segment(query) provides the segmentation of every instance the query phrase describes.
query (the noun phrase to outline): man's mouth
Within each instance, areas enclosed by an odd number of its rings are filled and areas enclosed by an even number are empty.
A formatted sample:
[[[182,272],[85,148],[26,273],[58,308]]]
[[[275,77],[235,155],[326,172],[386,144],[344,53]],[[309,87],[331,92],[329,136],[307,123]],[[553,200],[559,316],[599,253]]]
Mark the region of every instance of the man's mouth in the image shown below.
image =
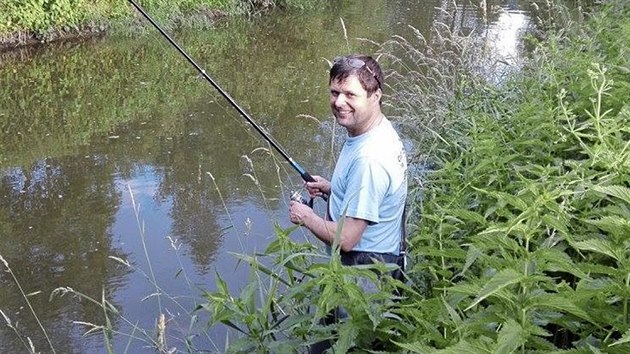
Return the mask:
[[[338,115],[341,116],[346,116],[352,113],[351,111],[347,110],[337,110]]]

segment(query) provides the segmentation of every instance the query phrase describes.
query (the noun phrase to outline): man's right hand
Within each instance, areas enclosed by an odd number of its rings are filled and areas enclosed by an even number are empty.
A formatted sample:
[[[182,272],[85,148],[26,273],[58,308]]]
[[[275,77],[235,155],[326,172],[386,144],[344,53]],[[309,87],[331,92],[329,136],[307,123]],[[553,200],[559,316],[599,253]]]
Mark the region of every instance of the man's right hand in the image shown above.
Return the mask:
[[[330,182],[324,178],[320,176],[315,175],[311,177],[315,178],[315,182],[306,182],[305,185],[308,192],[311,198],[321,197],[323,195],[329,195],[331,189]]]

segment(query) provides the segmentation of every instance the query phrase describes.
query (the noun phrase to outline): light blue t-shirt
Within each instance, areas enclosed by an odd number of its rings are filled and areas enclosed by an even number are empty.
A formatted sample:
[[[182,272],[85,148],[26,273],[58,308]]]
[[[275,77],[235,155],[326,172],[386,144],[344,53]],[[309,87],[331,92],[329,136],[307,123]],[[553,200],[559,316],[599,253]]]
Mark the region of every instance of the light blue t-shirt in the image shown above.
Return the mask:
[[[397,133],[388,119],[384,118],[378,126],[359,136],[347,138],[340,154],[331,179],[331,193],[329,201],[329,217],[334,221],[340,220],[344,215],[368,221],[368,225],[360,240],[353,250],[394,254],[398,256],[402,230],[402,218],[407,192],[407,162],[404,147]]]

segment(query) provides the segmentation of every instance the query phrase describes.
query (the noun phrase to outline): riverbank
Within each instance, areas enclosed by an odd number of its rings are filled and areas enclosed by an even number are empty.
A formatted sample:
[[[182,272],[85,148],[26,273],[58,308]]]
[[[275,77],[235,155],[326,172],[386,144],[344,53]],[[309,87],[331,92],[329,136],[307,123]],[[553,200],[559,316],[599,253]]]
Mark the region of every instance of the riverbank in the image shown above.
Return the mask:
[[[131,5],[126,1],[97,0],[93,1],[77,0],[51,0],[44,2],[33,0],[7,0],[0,12],[0,53],[29,46],[57,41],[81,40],[110,33],[133,32],[144,25]],[[274,8],[304,8],[315,5],[316,1],[308,0],[263,0],[249,1],[227,0],[176,0],[172,1],[160,0],[137,1],[167,28],[186,26],[210,25],[216,21],[227,16],[252,15]]]

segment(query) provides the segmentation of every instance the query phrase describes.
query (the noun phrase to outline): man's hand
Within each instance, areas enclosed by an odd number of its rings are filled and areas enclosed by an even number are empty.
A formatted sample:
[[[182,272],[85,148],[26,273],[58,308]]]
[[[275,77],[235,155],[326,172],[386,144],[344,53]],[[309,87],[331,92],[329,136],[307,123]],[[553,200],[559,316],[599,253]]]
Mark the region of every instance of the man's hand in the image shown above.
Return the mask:
[[[289,219],[292,223],[300,225],[306,225],[306,221],[315,215],[313,209],[306,205],[300,202],[296,201],[291,201],[289,204]]]
[[[330,195],[331,186],[329,181],[324,178],[316,175],[311,177],[315,178],[315,182],[306,182],[305,184],[306,188],[309,193],[310,197],[313,198],[319,197],[323,195]]]

